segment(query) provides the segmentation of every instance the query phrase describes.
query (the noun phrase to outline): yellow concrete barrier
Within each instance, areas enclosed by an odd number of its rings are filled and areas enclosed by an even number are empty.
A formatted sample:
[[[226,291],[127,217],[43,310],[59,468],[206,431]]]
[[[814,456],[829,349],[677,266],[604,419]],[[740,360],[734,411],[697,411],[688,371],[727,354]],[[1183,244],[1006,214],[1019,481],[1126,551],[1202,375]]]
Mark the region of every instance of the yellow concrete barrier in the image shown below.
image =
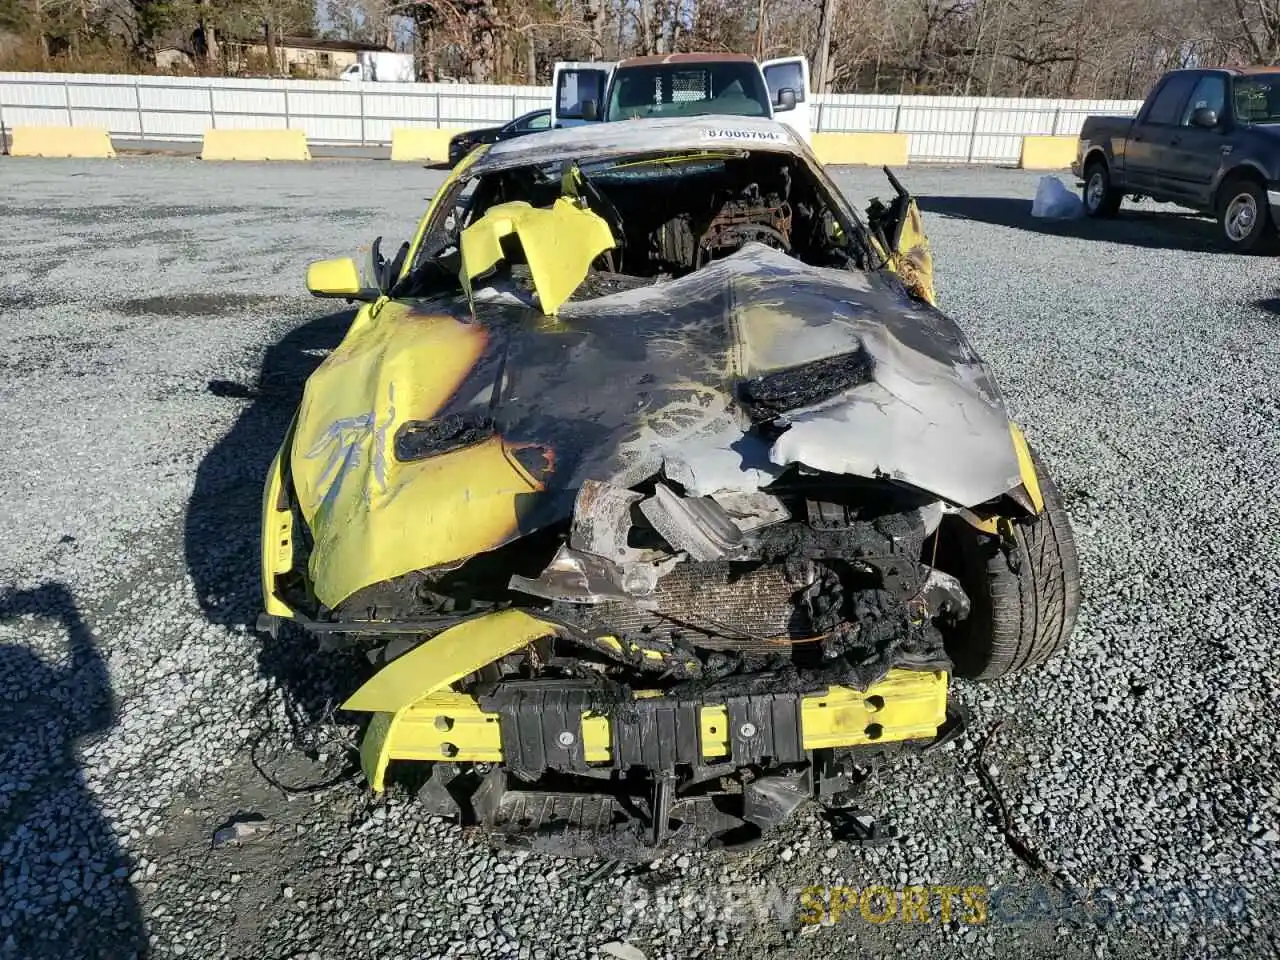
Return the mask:
[[[204,160],[262,161],[274,160],[289,161],[307,161],[311,159],[305,132],[301,130],[281,129],[253,130],[209,129],[204,134],[200,157]]]
[[[1041,170],[1057,170],[1069,168],[1076,157],[1078,142],[1077,138],[1065,136],[1024,136],[1022,143],[1020,165],[1022,169]]]
[[[12,131],[11,156],[23,157],[115,158],[116,154],[108,132],[105,128],[86,127],[30,126],[15,126]]]
[[[448,162],[448,141],[462,130],[447,128],[392,128],[391,161]]]
[[[908,134],[859,132],[861,133],[814,133],[812,147],[819,160],[825,164],[905,165],[908,161]]]

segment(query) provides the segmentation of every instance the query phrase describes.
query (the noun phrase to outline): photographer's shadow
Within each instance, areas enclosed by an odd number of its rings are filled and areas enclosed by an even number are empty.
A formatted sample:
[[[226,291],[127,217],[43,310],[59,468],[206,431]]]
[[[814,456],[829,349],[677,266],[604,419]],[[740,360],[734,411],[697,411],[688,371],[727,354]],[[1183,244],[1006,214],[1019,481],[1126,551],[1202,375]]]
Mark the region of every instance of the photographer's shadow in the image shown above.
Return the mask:
[[[221,379],[211,380],[206,387],[215,397],[245,403],[233,426],[208,452],[199,465],[185,517],[184,542],[186,564],[205,616],[212,622],[232,629],[253,630],[263,607],[260,546],[263,487],[271,462],[286,435],[309,375],[342,340],[357,311],[346,309],[309,319],[288,331],[281,339],[267,347],[256,382],[239,383]],[[323,660],[317,658],[313,639],[299,630],[283,629],[278,636],[259,635],[259,673],[288,692],[294,705],[311,721],[323,713],[330,697]]]
[[[147,956],[146,933],[137,899],[128,879],[131,868],[84,777],[78,752],[83,739],[107,732],[115,721],[115,702],[106,665],[69,589],[62,583],[51,582],[34,589],[0,591],[0,767],[0,959],[29,960],[48,958],[126,958]],[[66,639],[66,656],[56,662],[23,644],[18,619],[28,617],[35,630],[57,622]]]

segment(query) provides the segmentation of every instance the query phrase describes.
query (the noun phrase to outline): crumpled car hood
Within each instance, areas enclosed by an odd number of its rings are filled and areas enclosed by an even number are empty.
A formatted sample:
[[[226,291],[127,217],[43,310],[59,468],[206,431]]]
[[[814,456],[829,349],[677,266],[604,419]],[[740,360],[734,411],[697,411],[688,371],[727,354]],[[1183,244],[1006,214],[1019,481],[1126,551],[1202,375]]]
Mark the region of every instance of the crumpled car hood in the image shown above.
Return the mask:
[[[587,479],[628,487],[660,472],[694,496],[763,487],[792,463],[832,473],[895,478],[967,508],[998,496],[1021,483],[1004,403],[990,375],[953,321],[937,311],[911,301],[877,275],[812,267],[761,244],[751,245],[686,277],[568,304],[552,319],[508,292],[479,296],[475,322],[460,297],[411,306],[392,303],[359,324],[308,380],[289,460],[299,504],[313,536],[310,573],[318,600],[332,608],[360,588],[416,570],[454,564],[570,516],[577,491]]]

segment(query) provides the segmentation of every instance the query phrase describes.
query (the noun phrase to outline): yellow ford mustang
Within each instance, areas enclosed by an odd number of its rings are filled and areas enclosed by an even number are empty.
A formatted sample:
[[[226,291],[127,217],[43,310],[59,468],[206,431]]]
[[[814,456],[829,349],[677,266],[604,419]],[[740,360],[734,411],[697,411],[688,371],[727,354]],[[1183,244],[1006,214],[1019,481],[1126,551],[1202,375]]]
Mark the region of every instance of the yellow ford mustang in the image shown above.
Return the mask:
[[[1008,414],[992,377],[954,322],[935,307],[929,251],[915,204],[890,174],[896,197],[859,218],[802,141],[775,121],[692,117],[556,130],[473,151],[436,194],[414,237],[389,262],[376,253],[366,277],[350,259],[312,263],[307,282],[314,295],[362,302],[345,338],[312,375],[265,485],[262,546],[263,630],[292,620],[328,644],[361,644],[373,665],[343,706],[369,715],[361,753],[371,788],[381,791],[405,761],[428,765],[420,796],[427,810],[481,825],[496,841],[577,855],[751,842],[809,800],[838,808],[876,758],[895,748],[926,746],[955,728],[947,697],[950,675],[990,679],[1044,660],[1068,642],[1078,601],[1078,567],[1070,529],[1051,483]]]

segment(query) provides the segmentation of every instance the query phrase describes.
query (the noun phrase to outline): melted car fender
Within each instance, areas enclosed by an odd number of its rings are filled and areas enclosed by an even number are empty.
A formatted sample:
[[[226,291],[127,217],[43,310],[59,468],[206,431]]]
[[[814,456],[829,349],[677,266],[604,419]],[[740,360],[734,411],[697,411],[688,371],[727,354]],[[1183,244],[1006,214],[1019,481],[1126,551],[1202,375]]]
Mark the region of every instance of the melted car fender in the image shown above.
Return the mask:
[[[468,556],[503,542],[517,530],[517,498],[541,489],[538,481],[522,468],[498,437],[490,436],[426,459],[400,460],[396,450],[397,437],[406,423],[432,420],[465,380],[488,340],[485,329],[444,315],[416,313],[400,303],[388,302],[375,319],[355,326],[308,380],[300,407],[289,464],[299,506],[314,539],[308,570],[317,600],[332,608],[364,585]]]
[[[616,245],[608,225],[603,218],[566,197],[559,197],[551,208],[535,208],[523,200],[494,205],[478,220],[462,231],[460,239],[461,260],[460,281],[469,298],[473,297],[473,281],[505,259],[502,240],[512,236],[519,238],[544,313],[552,317],[585,279],[593,259]]]

